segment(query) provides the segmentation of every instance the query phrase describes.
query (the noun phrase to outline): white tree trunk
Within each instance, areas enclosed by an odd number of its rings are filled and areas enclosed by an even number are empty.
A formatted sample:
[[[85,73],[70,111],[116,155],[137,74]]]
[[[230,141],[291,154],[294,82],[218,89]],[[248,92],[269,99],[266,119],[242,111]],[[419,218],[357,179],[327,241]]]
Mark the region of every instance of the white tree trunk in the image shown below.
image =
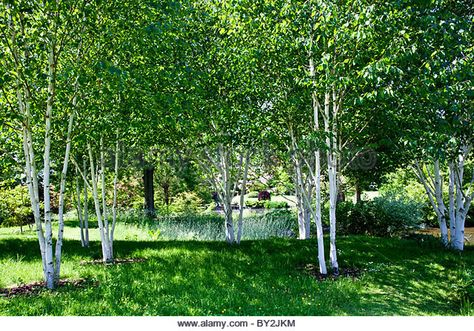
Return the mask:
[[[455,240],[455,217],[456,213],[455,204],[455,173],[454,164],[453,162],[449,162],[449,213],[449,217],[450,223],[449,221],[450,229],[450,241],[452,244]]]
[[[339,275],[339,270],[337,258],[336,237],[336,214],[337,192],[337,159],[336,155],[337,139],[337,135],[335,123],[335,115],[336,111],[335,109],[331,115],[330,110],[330,93],[325,93],[325,113],[324,122],[325,126],[327,151],[328,172],[329,188],[329,200],[330,206],[329,210],[330,232],[330,258],[331,266],[335,275]],[[336,107],[335,98],[333,98],[333,106]]]
[[[113,257],[110,250],[109,239],[106,235],[106,233],[102,219],[101,205],[98,192],[98,180],[96,177],[94,159],[91,146],[88,141],[87,146],[89,154],[91,175],[92,183],[92,191],[97,219],[99,228],[104,263],[109,263],[113,262]]]
[[[112,217],[113,217],[112,222],[112,227],[110,233],[110,248],[111,254],[113,257],[113,245],[115,228],[116,224],[117,214],[117,184],[118,180],[119,162],[119,131],[117,128],[116,137],[115,156],[114,173],[113,196]]]
[[[318,248],[318,254],[319,270],[321,275],[327,275],[327,269],[325,259],[324,237],[321,214],[321,153],[318,145],[318,148],[315,152],[315,172],[313,177],[315,190],[315,212],[314,219],[316,227],[316,231]],[[320,127],[319,123],[320,109],[320,105],[317,99],[316,91],[313,91],[312,95],[312,99],[314,127],[314,132],[319,133]],[[312,58],[310,60],[310,71],[311,77],[314,77],[314,64]]]
[[[108,240],[110,237],[110,232],[107,214],[106,193],[105,170],[105,161],[103,140],[103,136],[101,134],[100,141],[100,165],[101,181],[101,185],[102,207],[102,216],[104,225],[105,235]]]
[[[248,171],[250,159],[250,151],[246,151],[245,161],[244,172],[243,176],[241,193],[240,197],[239,210],[238,229],[237,234],[237,244],[240,244],[241,239],[242,235],[243,219],[244,203],[244,199],[246,191],[246,187],[248,174]]]
[[[89,247],[89,233],[88,220],[89,216],[88,207],[88,197],[87,180],[85,177],[84,180],[84,220],[83,218],[84,224],[84,232],[85,240],[84,244],[85,247]],[[84,157],[83,162],[84,176],[88,175],[87,174],[87,163],[85,158]]]
[[[85,247],[84,223],[83,211],[81,203],[81,190],[79,182],[78,172],[76,167],[76,176],[75,180],[76,188],[76,207],[78,218],[80,228],[80,232],[81,246]]]
[[[439,160],[435,160],[434,165],[434,175],[435,195],[438,207],[438,221],[440,226],[441,238],[442,242],[445,246],[449,246],[448,237],[448,232],[446,220],[446,216],[447,210],[444,203],[443,198],[443,183],[439,164]]]
[[[66,143],[66,147],[62,170],[60,180],[59,204],[58,217],[58,237],[56,242],[55,257],[56,258],[54,279],[55,279],[56,284],[59,280],[60,276],[61,260],[63,239],[64,229],[64,193],[65,189],[67,172],[68,168],[71,145],[71,138],[74,119],[74,110],[70,115],[69,119],[67,135]]]
[[[304,239],[310,239],[310,231],[311,213],[309,207],[310,209],[311,198],[309,198],[308,204],[305,205],[304,212]]]
[[[45,237],[46,243],[45,247],[46,269],[46,284],[47,288],[52,289],[54,288],[54,272],[53,249],[52,227],[51,218],[51,206],[50,183],[50,171],[51,133],[51,122],[54,98],[55,90],[54,79],[55,73],[54,52],[52,47],[49,52],[48,61],[48,96],[46,105],[45,122],[44,156],[43,186],[44,194],[44,211],[45,233]]]
[[[295,155],[294,156],[294,165],[296,174],[295,183],[296,181],[295,190],[297,201],[298,223],[299,234],[298,239],[302,240],[306,239],[305,215],[305,205],[303,195],[305,194],[302,180],[301,165],[298,156],[296,155],[297,151],[294,151]]]
[[[233,224],[233,216],[231,204],[232,197],[231,192],[231,184],[229,158],[229,151],[227,150],[221,145],[219,149],[221,164],[220,166],[221,170],[222,182],[224,190],[223,189],[222,199],[225,218],[225,229],[226,241],[230,244],[234,243],[235,239],[234,229]]]
[[[445,246],[449,245],[456,250],[463,250],[464,246],[464,231],[465,221],[473,196],[469,190],[464,193],[464,173],[465,159],[469,153],[470,149],[468,146],[463,146],[462,150],[457,160],[448,162],[449,176],[449,188],[448,192],[449,206],[449,210],[446,209],[443,198],[443,178],[441,173],[439,160],[435,160],[433,164],[433,175],[431,175],[428,167],[424,170],[423,166],[416,162],[415,172],[418,178],[423,185],[430,201],[438,217],[442,241]],[[450,234],[448,239],[448,228],[446,219],[447,215],[449,218],[449,224]],[[469,186],[470,188],[474,182],[474,176]]]

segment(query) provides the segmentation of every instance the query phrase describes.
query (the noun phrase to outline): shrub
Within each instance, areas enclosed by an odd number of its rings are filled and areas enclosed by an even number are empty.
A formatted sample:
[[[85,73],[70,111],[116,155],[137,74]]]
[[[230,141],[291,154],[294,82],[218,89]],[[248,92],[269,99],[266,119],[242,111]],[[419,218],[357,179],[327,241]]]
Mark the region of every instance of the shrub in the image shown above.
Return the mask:
[[[25,186],[19,185],[13,188],[2,188],[0,191],[0,224],[3,226],[22,226],[34,223],[34,219],[29,199],[28,190]]]
[[[423,220],[423,215],[420,204],[413,202],[409,202],[393,199],[381,198],[377,198],[371,201],[364,201],[354,205],[350,202],[342,202],[338,204],[337,212],[338,226],[339,232],[345,234],[364,234],[378,236],[394,236],[399,235],[421,224]]]
[[[252,208],[264,208],[264,205],[265,201],[253,200],[247,200],[245,203],[246,206]]]
[[[251,198],[255,199],[258,198],[259,193],[256,191],[252,191],[247,194],[247,198]]]
[[[271,196],[269,192],[267,191],[260,191],[258,194],[258,199],[259,201],[266,200],[271,200]]]
[[[201,208],[203,201],[196,193],[192,192],[184,192],[177,195],[174,199],[169,208],[171,212],[178,214],[191,214],[198,213]]]
[[[264,208],[271,209],[288,208],[288,203],[284,201],[265,201],[264,204]]]

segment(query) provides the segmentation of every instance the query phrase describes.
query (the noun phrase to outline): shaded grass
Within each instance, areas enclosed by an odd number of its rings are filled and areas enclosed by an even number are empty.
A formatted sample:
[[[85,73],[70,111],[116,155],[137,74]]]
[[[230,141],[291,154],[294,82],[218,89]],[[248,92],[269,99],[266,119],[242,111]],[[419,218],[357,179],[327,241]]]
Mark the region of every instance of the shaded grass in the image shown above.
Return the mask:
[[[97,282],[97,286],[86,288],[63,287],[53,292],[43,291],[36,295],[0,299],[0,314],[5,315],[441,315],[474,314],[473,306],[462,302],[460,290],[473,279],[474,254],[473,247],[466,247],[464,254],[443,250],[436,241],[420,242],[412,240],[386,239],[361,236],[340,237],[338,243],[340,267],[355,267],[366,270],[359,279],[343,278],[333,281],[319,282],[299,267],[309,263],[316,263],[316,242],[312,240],[274,239],[242,242],[240,248],[216,241],[178,241],[124,240],[127,228],[123,228],[121,238],[115,242],[116,258],[146,258],[144,262],[110,266],[94,265],[80,265],[80,260],[92,260],[100,257],[99,241],[92,242],[91,248],[82,248],[77,240],[71,237],[77,229],[68,227],[64,247],[63,278],[84,278]],[[41,268],[37,241],[27,234],[7,236],[2,228],[0,240],[0,287],[41,280]]]

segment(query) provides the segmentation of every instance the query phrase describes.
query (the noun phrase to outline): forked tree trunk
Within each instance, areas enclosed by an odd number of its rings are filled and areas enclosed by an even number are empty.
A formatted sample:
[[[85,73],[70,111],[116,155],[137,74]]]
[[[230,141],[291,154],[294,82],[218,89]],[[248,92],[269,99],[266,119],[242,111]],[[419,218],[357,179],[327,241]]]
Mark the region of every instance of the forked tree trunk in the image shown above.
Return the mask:
[[[424,187],[431,204],[437,215],[439,223],[442,243],[446,246],[449,246],[457,250],[463,250],[464,246],[464,230],[466,217],[472,201],[474,197],[474,193],[470,191],[474,182],[474,173],[470,182],[464,183],[464,174],[465,160],[470,151],[470,146],[463,145],[457,159],[448,162],[449,182],[448,198],[449,204],[449,209],[446,208],[443,198],[443,178],[440,167],[440,162],[437,158],[433,162],[433,174],[431,174],[429,168],[423,166],[417,161],[414,168],[416,175]],[[448,237],[448,231],[447,218],[449,218],[449,224],[450,234]],[[463,190],[468,187],[467,192]]]
[[[91,146],[88,141],[87,146],[89,155],[92,184],[92,191],[97,220],[98,224],[101,241],[102,252],[103,258],[104,263],[109,263],[113,262],[113,257],[110,250],[109,239],[106,235],[106,230],[104,227],[102,216],[101,205],[98,192],[98,181],[96,177],[94,159]]]

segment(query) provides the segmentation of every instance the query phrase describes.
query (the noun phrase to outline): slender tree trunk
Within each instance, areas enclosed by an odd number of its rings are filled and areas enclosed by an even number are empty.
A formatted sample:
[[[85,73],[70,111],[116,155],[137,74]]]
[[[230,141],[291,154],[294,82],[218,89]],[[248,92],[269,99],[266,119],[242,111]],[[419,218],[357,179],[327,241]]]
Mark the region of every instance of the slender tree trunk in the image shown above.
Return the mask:
[[[106,231],[102,219],[102,214],[100,205],[100,201],[98,193],[98,180],[96,177],[94,159],[91,146],[88,141],[87,146],[89,154],[90,164],[92,183],[92,190],[97,219],[99,228],[104,263],[109,263],[113,262],[113,257],[110,251],[109,239],[106,235]]]
[[[246,186],[247,182],[248,172],[250,157],[250,151],[246,151],[245,161],[244,172],[243,176],[241,193],[240,197],[239,210],[238,229],[237,234],[237,244],[240,244],[242,233],[243,220],[244,200],[245,195],[246,191]]]
[[[357,204],[361,202],[362,200],[362,193],[360,187],[358,183],[356,183],[355,186],[355,203]]]
[[[303,203],[303,199],[300,190],[299,190],[296,178],[295,179],[295,187],[296,205],[297,209],[298,227],[298,238],[300,239],[304,239],[304,222]]]
[[[298,221],[299,239],[303,240],[306,238],[305,227],[305,205],[303,196],[304,192],[303,191],[304,188],[302,182],[301,166],[297,155],[295,155],[294,163],[296,175],[296,181],[295,190],[297,201]]]
[[[81,247],[85,247],[84,223],[83,210],[81,204],[81,190],[79,182],[78,171],[76,167],[76,177],[75,181],[76,187],[76,207],[78,218],[80,229]]]
[[[307,203],[309,204],[305,206],[304,211],[304,239],[310,239],[310,229],[311,219],[311,215],[310,208],[309,210],[311,200]]]
[[[84,245],[85,247],[89,247],[89,233],[88,220],[89,216],[88,207],[88,196],[87,181],[85,177],[84,180],[84,222],[85,240]],[[87,176],[87,164],[85,159],[84,157],[83,162],[84,176]]]
[[[58,237],[56,242],[55,255],[55,272],[54,277],[56,284],[58,283],[60,276],[61,259],[64,230],[64,193],[65,189],[67,172],[69,163],[69,159],[71,146],[71,138],[74,119],[74,112],[70,115],[69,119],[67,137],[65,154],[63,164],[63,168],[61,173],[60,182],[59,202],[58,219]]]
[[[337,163],[335,148],[335,143],[337,142],[337,138],[335,128],[334,117],[332,117],[333,124],[331,130],[330,97],[330,93],[325,93],[325,130],[327,135],[326,144],[328,149],[327,154],[329,189],[329,198],[330,206],[329,210],[330,230],[330,258],[331,266],[335,275],[339,275],[339,270],[337,258],[336,237],[336,215],[337,193],[338,193],[337,186]],[[336,104],[334,100],[334,107]]]
[[[46,284],[47,288],[52,289],[54,288],[54,273],[53,246],[51,214],[50,176],[51,168],[50,170],[51,136],[51,122],[55,91],[55,79],[54,46],[49,50],[48,63],[48,96],[46,105],[45,122],[44,156],[43,193],[44,191],[44,213],[46,249]]]
[[[170,186],[168,182],[164,182],[166,183],[162,183],[162,187],[164,195],[164,201],[166,206],[169,206],[170,199],[169,198],[169,186]]]
[[[223,184],[224,190],[222,197],[223,202],[223,206],[225,217],[225,229],[226,241],[230,244],[234,243],[235,239],[234,229],[233,224],[233,214],[231,204],[232,197],[231,192],[231,185],[232,185],[230,176],[229,151],[225,150],[222,144],[219,148],[221,167],[222,180]]]
[[[25,169],[27,185],[29,191],[31,206],[33,211],[36,229],[42,260],[42,264],[44,277],[46,281],[46,268],[45,245],[45,241],[41,218],[38,188],[38,182],[34,158],[34,153],[30,141],[29,123],[28,126],[23,129],[23,145],[25,157]],[[30,123],[28,116],[25,122]]]
[[[464,247],[464,228],[465,218],[464,220],[465,203],[463,191],[464,175],[464,165],[465,161],[464,157],[465,153],[464,154],[465,149],[463,147],[463,153],[458,156],[457,166],[455,169],[455,177],[456,183],[455,187],[456,193],[456,202],[455,225],[455,232],[454,241],[452,242],[452,246],[454,249],[462,251]]]
[[[446,246],[450,245],[449,244],[448,239],[448,231],[446,221],[446,214],[447,210],[444,203],[443,198],[443,183],[441,177],[440,167],[439,164],[439,160],[435,160],[434,165],[434,174],[435,182],[434,180],[435,188],[435,197],[437,202],[438,208],[438,219],[440,227],[442,243]]]
[[[100,165],[101,181],[101,185],[102,207],[102,216],[104,224],[105,234],[108,240],[110,237],[110,230],[108,220],[107,208],[106,199],[106,190],[105,167],[105,154],[103,142],[103,136],[101,136],[100,141]]]
[[[324,236],[322,224],[321,209],[321,153],[318,145],[318,147],[315,153],[315,174],[314,178],[315,196],[315,212],[314,219],[316,227],[317,242],[318,248],[318,254],[319,270],[321,275],[326,276],[327,274],[327,269],[325,259]],[[320,128],[319,120],[320,112],[320,106],[317,97],[316,91],[313,91],[312,95],[312,99],[314,123],[314,131],[319,134]],[[310,71],[311,77],[314,77],[314,66],[312,58],[310,60]]]
[[[144,183],[145,209],[146,213],[151,216],[155,215],[154,196],[154,183],[153,179],[154,175],[154,168],[152,167],[145,167],[144,169],[144,173],[143,177]]]
[[[450,241],[452,244],[455,240],[456,219],[455,198],[455,172],[454,163],[450,161],[449,166],[449,214],[450,236]]]
[[[110,234],[110,248],[111,254],[113,257],[113,245],[115,228],[116,224],[117,214],[117,184],[118,180],[119,160],[119,131],[117,128],[116,137],[115,156],[114,175],[114,179],[113,202],[112,211],[113,217],[112,228]]]

